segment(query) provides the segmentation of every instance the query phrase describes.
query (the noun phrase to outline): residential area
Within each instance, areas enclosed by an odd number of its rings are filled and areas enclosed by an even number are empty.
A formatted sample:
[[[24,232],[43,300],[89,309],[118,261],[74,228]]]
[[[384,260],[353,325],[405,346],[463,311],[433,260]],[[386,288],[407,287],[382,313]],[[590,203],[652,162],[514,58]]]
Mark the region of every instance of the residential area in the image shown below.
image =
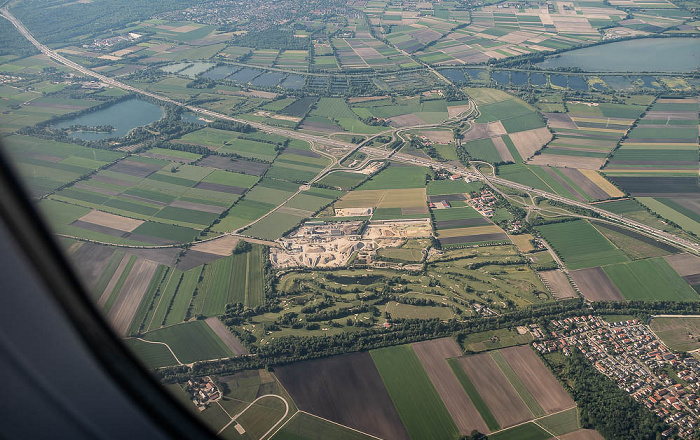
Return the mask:
[[[700,366],[695,358],[689,355],[674,353],[659,340],[649,327],[636,319],[610,323],[597,316],[589,315],[550,321],[555,330],[551,332],[552,339],[542,342],[533,342],[533,346],[542,354],[561,350],[567,357],[574,350],[579,350],[593,364],[596,369],[608,377],[636,400],[651,410],[673,428],[663,433],[665,437],[695,438],[700,414],[700,401],[698,397]]]

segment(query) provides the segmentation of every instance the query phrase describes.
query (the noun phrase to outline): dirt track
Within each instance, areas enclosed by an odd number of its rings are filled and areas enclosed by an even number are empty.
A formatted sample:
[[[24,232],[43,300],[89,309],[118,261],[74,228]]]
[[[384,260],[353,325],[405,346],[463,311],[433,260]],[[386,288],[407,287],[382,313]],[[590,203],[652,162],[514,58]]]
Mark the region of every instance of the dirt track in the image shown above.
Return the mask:
[[[527,345],[500,350],[503,356],[519,377],[541,407],[548,414],[574,407],[575,403],[558,382],[532,349]]]
[[[479,355],[466,356],[459,359],[461,365],[480,395],[491,411],[501,427],[504,428],[524,422],[532,418],[532,414],[488,352]]]
[[[431,380],[451,416],[458,428],[460,433],[464,435],[469,434],[475,429],[483,433],[488,433],[489,431],[481,416],[447,363],[445,359],[461,356],[461,351],[453,339],[449,338],[427,341],[412,344],[413,349]]]

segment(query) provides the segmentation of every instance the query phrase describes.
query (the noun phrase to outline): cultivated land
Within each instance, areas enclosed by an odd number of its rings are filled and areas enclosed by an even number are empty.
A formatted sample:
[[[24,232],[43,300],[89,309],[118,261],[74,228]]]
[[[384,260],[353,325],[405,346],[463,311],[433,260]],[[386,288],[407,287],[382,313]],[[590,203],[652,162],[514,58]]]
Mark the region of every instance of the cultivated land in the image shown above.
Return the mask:
[[[671,348],[680,351],[692,351],[700,348],[700,317],[674,317],[672,318],[656,317],[651,320],[650,325],[651,328],[661,340]]]
[[[487,432],[487,428],[476,408],[463,389],[447,363],[447,359],[461,356],[462,352],[452,338],[435,340],[412,344],[413,349],[427,373],[461,434],[471,433],[474,429],[480,432]]]
[[[315,361],[304,362],[275,369],[276,375],[292,396],[300,409],[333,421],[382,438],[408,439],[409,437],[393,405],[385,387],[369,353],[356,353]]]
[[[451,417],[430,379],[413,350],[410,346],[399,346],[371,351],[372,358],[407,431],[411,438],[439,439],[454,438],[458,437],[458,429]],[[405,384],[412,384],[408,388]]]
[[[533,417],[530,411],[489,353],[463,357],[459,359],[460,364],[479,394],[495,417],[501,427],[506,428],[528,420]]]
[[[15,20],[0,60],[0,133],[39,207],[47,216],[98,305],[114,325],[130,346],[150,369],[202,362],[194,368],[165,369],[162,376],[185,383],[189,375],[212,375],[225,397],[198,414],[224,438],[455,438],[476,428],[496,439],[598,438],[596,431],[579,430],[577,408],[528,345],[537,331],[528,325],[504,328],[518,310],[573,310],[579,302],[567,274],[588,300],[696,301],[700,283],[700,263],[687,254],[700,231],[697,137],[698,81],[687,74],[610,74],[546,70],[559,56],[534,65],[527,56],[623,36],[698,34],[692,14],[681,4],[610,0],[610,4],[488,4],[465,7],[447,2],[397,5],[378,1],[322,4],[221,3],[189,9],[183,22],[179,2],[146,2],[122,15],[118,2],[108,7],[101,1],[71,3],[32,12],[24,0],[8,5],[51,50],[37,43],[43,54],[33,56],[29,33]],[[268,257],[292,241],[279,240],[304,221],[320,218],[333,224],[342,218],[334,209],[375,209],[356,218],[372,243],[343,237],[354,244],[334,270],[270,266]],[[128,91],[159,103],[163,119],[145,127],[127,126],[122,137],[107,139],[123,113],[88,127],[57,128],[69,120],[100,115]],[[491,173],[490,161],[500,194],[489,219],[469,207],[468,196],[486,186],[473,164]],[[686,349],[695,348],[695,326],[688,317],[678,325],[657,321],[664,338]],[[590,208],[610,209],[631,219],[559,221]],[[502,350],[465,357],[452,338],[415,342],[447,327],[467,351]],[[566,266],[553,271],[554,259],[529,240],[542,235]],[[297,356],[319,357],[322,346],[325,354],[357,349],[369,351],[300,363]],[[305,255],[325,256],[311,230]],[[471,323],[487,321],[504,327],[476,334]],[[171,385],[180,399],[192,406],[182,386]],[[251,250],[232,254],[242,240],[252,243]],[[411,135],[426,136],[424,146],[406,142]],[[528,66],[505,64],[521,54]],[[264,367],[273,369],[293,396],[288,393]],[[261,397],[233,423],[230,417]],[[89,25],[75,27],[74,16],[85,17]],[[453,206],[446,209],[427,209],[444,200]],[[413,345],[375,349],[409,341]]]

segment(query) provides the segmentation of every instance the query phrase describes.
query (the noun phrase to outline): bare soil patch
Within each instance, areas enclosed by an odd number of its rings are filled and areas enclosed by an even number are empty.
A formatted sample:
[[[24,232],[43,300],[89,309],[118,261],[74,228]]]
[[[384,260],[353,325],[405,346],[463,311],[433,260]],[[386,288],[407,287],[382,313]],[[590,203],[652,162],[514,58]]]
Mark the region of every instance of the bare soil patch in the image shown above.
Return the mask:
[[[79,220],[85,222],[103,226],[126,232],[131,232],[145,222],[142,221],[100,211],[94,210],[79,218]]]
[[[515,160],[501,136],[497,137],[492,137],[491,139],[499,155],[504,162],[515,162]]]
[[[462,352],[452,338],[444,338],[436,340],[426,341],[412,344],[413,349],[457,426],[461,434],[468,434],[475,429],[483,433],[490,432],[478,411],[467,395],[464,389],[452,371],[446,359],[462,356]]]
[[[222,258],[222,256],[216,254],[196,251],[191,249],[186,251],[184,255],[177,264],[177,268],[184,271],[197,267],[208,262]]]
[[[553,270],[541,271],[538,274],[547,288],[548,288],[556,299],[576,298],[577,294],[562,271],[558,269]]]
[[[591,301],[626,301],[619,290],[612,282],[602,268],[598,267],[581,269],[570,272],[571,277],[578,287],[585,298]]]
[[[468,131],[464,133],[463,138],[466,141],[488,138],[499,137],[508,133],[503,126],[501,121],[494,121],[496,122],[482,123],[474,123]]]
[[[129,254],[165,265],[172,267],[174,267],[177,257],[182,250],[179,248],[146,249],[131,248],[123,248]]]
[[[568,114],[564,113],[543,113],[548,122],[548,125],[552,128],[574,129],[578,128],[575,122],[571,118]]]
[[[527,345],[522,345],[500,350],[503,356],[519,377],[538,403],[547,414],[549,414],[577,406],[571,398],[533,350]]]
[[[191,250],[223,256],[229,256],[232,252],[239,240],[239,238],[228,235],[226,235],[219,238],[202,243],[196,244],[190,248]]]
[[[108,319],[118,334],[125,335],[132,321],[158,266],[158,263],[144,259],[138,259],[127,277],[119,294],[108,314]]]
[[[476,354],[459,358],[459,362],[482,398],[497,420],[500,426],[504,428],[532,419],[532,414],[501,370],[493,360],[489,353]]]
[[[700,273],[700,258],[691,254],[685,253],[680,254],[665,256],[664,258],[674,269],[679,275],[683,277],[695,275]]]
[[[550,154],[540,154],[531,158],[527,163],[534,165],[538,165],[560,167],[566,167],[584,169],[597,170],[601,168],[605,162],[605,158],[585,157],[570,156]]]
[[[586,197],[579,192],[551,168],[545,167],[544,166],[543,171],[550,175],[551,177],[567,189],[578,201],[583,202],[587,201]]]
[[[578,170],[569,168],[564,168],[559,170],[567,177],[573,181],[576,185],[595,200],[603,200],[610,197],[607,192],[606,192]]]
[[[514,133],[510,133],[509,136],[522,158],[526,159],[532,157],[536,151],[540,150],[544,145],[552,139],[552,133],[545,127],[540,128]]]
[[[125,160],[123,160],[115,164],[108,168],[109,171],[115,172],[132,176],[145,178],[157,171],[161,168],[161,166]]]
[[[300,362],[276,368],[275,372],[282,384],[291,395],[299,409],[370,434],[382,438],[388,439],[409,440],[408,434],[398,415],[379,374],[368,352],[363,352],[331,357],[319,360]]]
[[[389,118],[393,125],[399,127],[413,126],[418,125],[423,125],[427,123],[421,119],[413,114],[405,114],[407,115],[402,115]]]
[[[249,353],[241,343],[217,317],[211,317],[204,320],[214,332],[236,356],[245,355]]]
[[[119,279],[123,273],[128,263],[129,258],[125,256],[120,262],[112,277],[98,299],[97,304],[98,308],[103,308],[107,302]]]
[[[84,243],[74,252],[69,256],[74,268],[78,273],[80,277],[88,286],[93,287],[103,272],[115,250],[113,247],[104,246],[91,243]]]

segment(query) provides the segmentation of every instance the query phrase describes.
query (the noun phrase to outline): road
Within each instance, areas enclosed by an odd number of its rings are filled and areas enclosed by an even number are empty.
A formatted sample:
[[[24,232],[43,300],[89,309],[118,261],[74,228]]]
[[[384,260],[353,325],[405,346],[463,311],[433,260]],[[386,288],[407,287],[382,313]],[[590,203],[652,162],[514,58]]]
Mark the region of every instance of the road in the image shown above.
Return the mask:
[[[189,105],[155,93],[137,88],[91,70],[62,56],[36,40],[27,28],[5,8],[0,8],[0,15],[10,21],[18,30],[29,41],[46,56],[60,63],[99,80],[104,83],[128,91],[144,95],[160,101],[183,107],[189,111],[205,115],[213,118],[248,124],[264,132],[271,133],[316,144],[345,148],[349,150],[361,150],[366,153],[381,157],[391,156],[392,160],[438,169],[444,169],[452,173],[464,175],[493,184],[505,186],[572,206],[589,210],[603,217],[623,224],[633,229],[641,231],[658,239],[674,245],[694,254],[700,254],[700,244],[681,238],[666,232],[582,202],[575,201],[561,196],[494,176],[485,176],[474,169],[417,157],[401,153],[395,153],[374,147],[367,147],[364,142],[358,146],[354,144],[291,130],[269,126],[264,124],[236,118],[199,107]]]

